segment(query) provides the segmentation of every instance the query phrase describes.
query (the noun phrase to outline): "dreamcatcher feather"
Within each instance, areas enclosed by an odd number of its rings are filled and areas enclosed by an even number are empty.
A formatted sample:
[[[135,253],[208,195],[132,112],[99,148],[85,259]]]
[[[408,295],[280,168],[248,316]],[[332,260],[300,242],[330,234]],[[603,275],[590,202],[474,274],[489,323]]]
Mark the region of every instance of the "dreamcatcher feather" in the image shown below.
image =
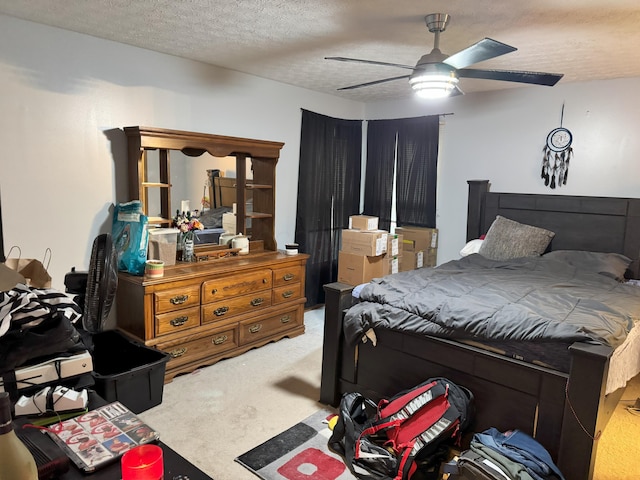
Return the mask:
[[[543,149],[543,156],[541,176],[546,186],[554,189],[558,186],[566,185],[570,160],[573,155],[573,149],[570,147],[562,152],[554,152],[547,145]]]

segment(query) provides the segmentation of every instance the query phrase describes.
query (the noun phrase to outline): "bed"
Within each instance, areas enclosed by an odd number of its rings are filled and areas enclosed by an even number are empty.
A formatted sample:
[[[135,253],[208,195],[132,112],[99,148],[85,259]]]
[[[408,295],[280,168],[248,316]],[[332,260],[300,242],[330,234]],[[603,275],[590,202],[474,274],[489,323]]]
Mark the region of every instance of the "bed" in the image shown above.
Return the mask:
[[[620,350],[604,344],[590,341],[575,341],[567,344],[569,357],[567,368],[555,367],[506,356],[485,346],[455,339],[380,328],[375,329],[376,346],[371,341],[350,343],[343,328],[345,311],[358,302],[352,294],[353,287],[339,283],[325,285],[325,319],[320,402],[337,406],[343,393],[357,390],[375,400],[392,395],[433,376],[444,376],[472,390],[476,400],[476,432],[492,426],[502,430],[517,428],[531,434],[548,449],[567,480],[583,480],[592,478],[598,438],[624,391],[624,380],[634,373],[627,373],[612,386],[609,378],[610,365]],[[625,273],[626,278],[639,279],[640,233],[640,199],[501,193],[490,192],[488,180],[469,180],[467,240],[471,241],[485,234],[498,216],[555,232],[548,250],[618,253],[632,259]]]

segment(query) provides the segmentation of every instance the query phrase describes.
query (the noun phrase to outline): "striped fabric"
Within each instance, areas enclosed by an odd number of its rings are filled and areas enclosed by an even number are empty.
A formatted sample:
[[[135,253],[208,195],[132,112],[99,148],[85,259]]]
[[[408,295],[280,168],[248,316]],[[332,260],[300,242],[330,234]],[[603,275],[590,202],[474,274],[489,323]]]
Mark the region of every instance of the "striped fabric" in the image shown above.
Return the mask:
[[[58,290],[50,288],[44,289],[37,289],[20,284],[8,291],[0,292],[0,337],[6,334],[9,329],[23,330],[35,327],[52,316],[58,311],[73,323],[77,322],[81,317],[82,313],[80,307],[68,296]]]

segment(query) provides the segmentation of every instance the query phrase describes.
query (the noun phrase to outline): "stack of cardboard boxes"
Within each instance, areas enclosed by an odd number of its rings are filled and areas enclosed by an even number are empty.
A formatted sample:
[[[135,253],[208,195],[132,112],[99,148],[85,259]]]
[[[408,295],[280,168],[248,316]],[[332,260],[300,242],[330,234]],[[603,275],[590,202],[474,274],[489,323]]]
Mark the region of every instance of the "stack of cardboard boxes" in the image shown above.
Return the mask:
[[[396,227],[393,235],[385,230],[378,229],[378,217],[362,215],[352,215],[349,219],[349,229],[342,230],[342,243],[338,261],[338,282],[355,286],[389,274],[425,267],[431,267],[436,265],[438,231],[434,228],[410,227]]]
[[[402,235],[403,241],[403,254],[402,261],[400,265],[400,271],[406,271],[418,268],[427,267],[432,267],[436,265],[437,255],[438,229],[434,228],[426,228],[409,226],[407,227],[395,227],[395,233]]]
[[[402,236],[391,234],[385,230],[378,229],[378,217],[362,215],[352,215],[349,220],[349,229],[342,230],[342,246],[339,253],[338,268],[338,282],[354,285],[369,282],[371,279],[398,272],[402,254]]]

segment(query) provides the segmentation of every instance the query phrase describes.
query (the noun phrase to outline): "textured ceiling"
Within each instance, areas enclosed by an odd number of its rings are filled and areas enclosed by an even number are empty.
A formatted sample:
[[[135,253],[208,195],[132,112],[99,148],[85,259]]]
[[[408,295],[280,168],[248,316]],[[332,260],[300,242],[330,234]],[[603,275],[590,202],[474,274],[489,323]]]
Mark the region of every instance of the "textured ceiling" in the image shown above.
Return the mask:
[[[407,74],[406,70],[390,67],[328,61],[324,56],[340,56],[411,65],[432,49],[434,37],[425,26],[424,15],[431,13],[447,13],[452,16],[448,28],[440,37],[440,50],[450,55],[486,37],[517,47],[518,51],[471,66],[476,68],[540,71],[565,74],[560,83],[640,76],[640,3],[636,0],[445,0],[427,1],[405,0],[23,0],[0,0],[0,13],[36,22],[223,67],[313,90],[365,102],[386,100],[411,96],[411,91],[406,79],[353,90],[340,91],[336,88]],[[465,93],[523,86],[515,83],[461,78],[460,85]]]

